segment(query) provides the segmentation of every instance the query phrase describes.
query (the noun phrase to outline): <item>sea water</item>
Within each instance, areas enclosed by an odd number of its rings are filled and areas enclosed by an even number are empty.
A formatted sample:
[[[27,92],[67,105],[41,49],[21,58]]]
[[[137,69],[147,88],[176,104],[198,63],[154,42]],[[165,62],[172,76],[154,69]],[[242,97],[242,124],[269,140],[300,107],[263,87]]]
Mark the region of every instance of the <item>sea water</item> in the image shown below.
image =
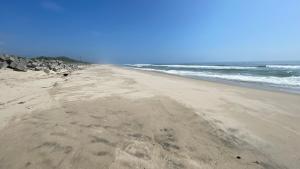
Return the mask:
[[[248,63],[242,62],[244,63],[223,63],[189,64],[126,64],[125,66],[137,69],[143,70],[160,72],[184,76],[193,78],[197,78],[211,80],[218,80],[237,83],[242,84],[264,87],[264,88],[269,87],[300,93],[300,62],[246,62]]]

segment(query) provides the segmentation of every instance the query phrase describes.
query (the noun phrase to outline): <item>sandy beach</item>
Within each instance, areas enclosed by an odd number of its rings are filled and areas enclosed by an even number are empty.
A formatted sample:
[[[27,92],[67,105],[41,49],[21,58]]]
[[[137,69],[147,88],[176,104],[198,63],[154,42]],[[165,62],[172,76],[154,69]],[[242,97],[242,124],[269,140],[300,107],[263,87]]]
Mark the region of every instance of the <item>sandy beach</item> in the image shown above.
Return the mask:
[[[0,169],[21,169],[25,168],[38,169],[143,169],[279,169],[298,169],[300,165],[300,95],[287,93],[254,89],[192,79],[158,73],[134,70],[110,65],[93,65],[83,70],[79,70],[66,77],[58,75],[32,71],[24,72],[18,72],[6,69],[0,71],[0,86],[1,90],[0,101]]]

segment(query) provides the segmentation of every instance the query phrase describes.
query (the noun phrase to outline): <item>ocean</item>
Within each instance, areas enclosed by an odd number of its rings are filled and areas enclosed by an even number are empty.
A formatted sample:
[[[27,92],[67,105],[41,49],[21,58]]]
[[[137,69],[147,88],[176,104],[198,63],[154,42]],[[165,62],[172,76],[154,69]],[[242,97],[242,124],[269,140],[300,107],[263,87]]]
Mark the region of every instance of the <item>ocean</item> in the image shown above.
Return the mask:
[[[219,81],[236,84],[248,86],[267,88],[282,90],[295,93],[300,93],[300,62],[270,62],[266,63],[260,62],[252,62],[250,63],[218,63],[196,64],[128,64],[124,65],[131,68],[149,71],[162,72],[164,73],[178,75],[193,78],[205,80]]]

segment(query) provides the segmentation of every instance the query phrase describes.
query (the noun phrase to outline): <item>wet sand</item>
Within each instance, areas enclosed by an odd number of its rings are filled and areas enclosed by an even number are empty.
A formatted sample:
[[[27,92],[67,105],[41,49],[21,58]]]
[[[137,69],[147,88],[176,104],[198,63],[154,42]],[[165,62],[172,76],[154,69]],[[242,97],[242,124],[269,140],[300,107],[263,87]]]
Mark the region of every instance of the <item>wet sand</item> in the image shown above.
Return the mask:
[[[0,169],[33,168],[89,169],[104,168],[116,169],[122,168],[171,169],[216,168],[229,169],[252,168],[297,168],[300,164],[300,137],[298,131],[300,131],[300,108],[299,104],[300,96],[296,95],[258,90],[178,77],[161,74],[138,71],[106,65],[101,66],[97,65],[80,71],[75,71],[68,77],[63,77],[36,72],[15,72],[6,70],[0,72],[0,84],[2,92],[0,98],[0,121],[1,125],[0,140]]]

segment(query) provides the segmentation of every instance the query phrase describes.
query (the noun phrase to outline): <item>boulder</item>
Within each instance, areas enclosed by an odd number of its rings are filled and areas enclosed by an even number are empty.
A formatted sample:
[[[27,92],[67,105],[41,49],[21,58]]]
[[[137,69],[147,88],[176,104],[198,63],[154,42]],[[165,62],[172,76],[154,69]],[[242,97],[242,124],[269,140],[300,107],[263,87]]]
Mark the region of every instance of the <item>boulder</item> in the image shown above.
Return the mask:
[[[30,61],[27,63],[27,67],[31,68],[35,68],[38,67],[39,63],[38,62],[34,62]]]
[[[10,64],[15,61],[16,61],[16,58],[11,56],[7,57],[6,56],[6,61],[9,65]]]
[[[0,58],[1,63],[2,62],[6,61],[6,58],[5,57],[1,55]]]
[[[50,70],[48,69],[43,69],[44,72],[48,74],[50,73]]]
[[[55,66],[52,70],[57,72],[58,71],[61,69],[59,66]]]
[[[9,67],[17,71],[22,71],[26,72],[27,70],[27,65],[26,67],[27,64],[25,60],[18,60],[11,62],[9,65]]]
[[[57,60],[58,65],[64,64],[63,63],[63,61]]]
[[[9,65],[5,62],[0,62],[0,69],[3,69],[7,67]]]
[[[44,69],[41,67],[35,67],[34,70],[36,71],[40,71]]]

